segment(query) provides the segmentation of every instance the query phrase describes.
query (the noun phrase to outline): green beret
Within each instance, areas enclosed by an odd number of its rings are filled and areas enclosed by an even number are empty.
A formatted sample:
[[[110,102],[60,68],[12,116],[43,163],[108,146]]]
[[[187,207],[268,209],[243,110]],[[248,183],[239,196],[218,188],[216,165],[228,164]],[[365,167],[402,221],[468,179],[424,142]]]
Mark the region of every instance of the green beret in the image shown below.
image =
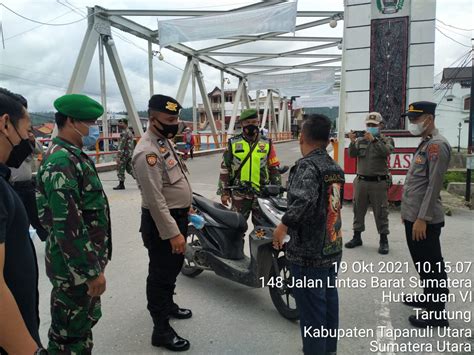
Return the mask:
[[[54,102],[54,106],[58,112],[64,115],[75,119],[81,121],[94,121],[103,114],[104,110],[101,104],[87,96],[79,94],[68,94],[58,98]]]
[[[242,110],[239,121],[240,120],[241,121],[249,119],[258,118],[258,114],[256,109],[247,109],[243,111]]]

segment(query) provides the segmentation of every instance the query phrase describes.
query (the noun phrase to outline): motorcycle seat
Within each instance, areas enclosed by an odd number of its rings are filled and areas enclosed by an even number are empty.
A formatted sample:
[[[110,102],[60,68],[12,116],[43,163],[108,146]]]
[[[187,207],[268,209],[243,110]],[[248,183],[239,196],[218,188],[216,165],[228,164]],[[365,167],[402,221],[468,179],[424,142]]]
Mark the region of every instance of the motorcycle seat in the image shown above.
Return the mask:
[[[224,206],[199,195],[194,195],[193,197],[197,207],[201,209],[208,214],[213,218],[219,222],[233,229],[241,231],[246,231],[248,227],[247,222],[244,218],[242,214],[229,210]]]

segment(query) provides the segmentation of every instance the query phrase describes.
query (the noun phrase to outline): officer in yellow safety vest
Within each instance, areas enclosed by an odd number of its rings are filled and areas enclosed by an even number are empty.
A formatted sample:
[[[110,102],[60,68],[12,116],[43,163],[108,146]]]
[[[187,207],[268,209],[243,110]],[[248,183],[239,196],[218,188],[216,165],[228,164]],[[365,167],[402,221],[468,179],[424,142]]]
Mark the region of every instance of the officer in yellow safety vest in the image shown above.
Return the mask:
[[[275,185],[281,185],[281,178],[278,168],[280,164],[271,140],[263,136],[259,132],[259,126],[260,122],[257,111],[258,110],[252,109],[243,110],[240,116],[240,121],[243,133],[229,139],[227,147],[222,160],[217,194],[221,196],[222,205],[228,206],[230,201],[232,210],[242,213],[247,220],[252,210],[252,218],[254,219],[258,210],[256,197],[260,192],[263,186],[270,184]],[[238,186],[238,189],[229,190],[228,186]]]

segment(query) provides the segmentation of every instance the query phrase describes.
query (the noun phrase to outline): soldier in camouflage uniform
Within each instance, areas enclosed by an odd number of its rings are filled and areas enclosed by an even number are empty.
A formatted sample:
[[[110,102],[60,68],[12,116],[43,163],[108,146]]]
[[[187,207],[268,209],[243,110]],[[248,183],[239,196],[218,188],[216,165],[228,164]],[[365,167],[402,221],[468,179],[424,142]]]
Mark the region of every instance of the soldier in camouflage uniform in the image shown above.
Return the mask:
[[[116,162],[117,162],[117,174],[119,182],[119,185],[113,188],[115,190],[125,190],[124,180],[125,182],[125,170],[135,179],[135,177],[131,163],[133,154],[134,146],[134,138],[132,133],[128,127],[128,119],[119,119],[119,127],[122,131],[120,137]]]
[[[91,329],[101,317],[100,296],[105,290],[106,283],[104,275],[104,270],[111,255],[111,235],[109,205],[94,164],[80,148],[99,137],[95,122],[103,113],[103,106],[86,96],[73,94],[60,97],[53,103],[56,110],[56,123],[60,131],[46,154],[37,176],[38,187],[37,202],[40,220],[49,233],[46,243],[46,271],[53,287],[51,295],[51,323],[48,348],[49,354],[90,354],[93,346]]]
[[[280,164],[273,146],[271,140],[259,134],[259,126],[260,122],[256,109],[248,109],[241,112],[240,121],[243,129],[243,133],[229,139],[227,148],[223,155],[217,193],[221,198],[222,203],[227,206],[231,200],[232,204],[232,210],[242,213],[247,220],[252,210],[252,218],[254,219],[258,210],[257,201],[256,197],[263,186],[268,184],[281,185],[281,178],[278,168]],[[239,189],[229,190],[227,186],[239,186]]]

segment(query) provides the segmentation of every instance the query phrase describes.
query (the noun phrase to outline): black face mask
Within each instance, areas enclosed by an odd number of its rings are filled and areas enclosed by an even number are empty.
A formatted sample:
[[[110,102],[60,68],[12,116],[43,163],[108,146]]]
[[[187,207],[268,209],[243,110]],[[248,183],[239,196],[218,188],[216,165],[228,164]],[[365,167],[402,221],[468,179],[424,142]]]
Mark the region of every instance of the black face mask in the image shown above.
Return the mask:
[[[249,125],[245,127],[244,126],[243,130],[245,134],[249,136],[253,136],[258,132],[259,128],[258,126],[254,125]]]
[[[13,168],[19,168],[26,158],[33,153],[33,147],[29,139],[21,139],[19,144],[15,145],[8,139],[13,148],[6,162],[6,165]],[[17,134],[21,138],[15,126],[14,127]]]
[[[160,121],[158,121],[162,126],[163,127],[162,129],[158,128],[155,124],[154,126],[160,134],[167,138],[173,138],[178,133],[179,125],[180,124],[175,124],[171,125],[165,124]]]

